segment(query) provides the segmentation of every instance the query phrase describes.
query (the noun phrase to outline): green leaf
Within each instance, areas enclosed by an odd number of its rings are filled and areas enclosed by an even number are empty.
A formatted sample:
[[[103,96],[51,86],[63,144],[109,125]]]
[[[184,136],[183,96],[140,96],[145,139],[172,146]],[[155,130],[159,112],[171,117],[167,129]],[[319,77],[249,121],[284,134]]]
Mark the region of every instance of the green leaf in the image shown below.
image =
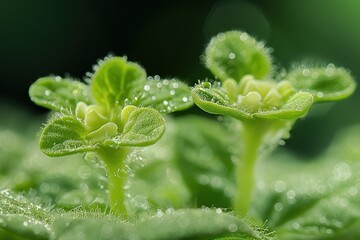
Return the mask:
[[[8,190],[0,190],[0,229],[2,229],[12,233],[17,236],[19,236],[31,239],[49,239],[51,231],[50,232],[49,224],[51,216],[50,213],[41,207],[30,202],[26,199],[19,195],[13,193]]]
[[[92,90],[95,101],[100,105],[105,106],[110,109],[118,105],[123,106],[124,101],[127,97],[131,97],[130,92],[131,90],[140,85],[142,86],[146,80],[146,74],[143,68],[137,64],[132,62],[128,62],[125,58],[117,57],[110,57],[101,62],[97,68],[92,80],[91,85]]]
[[[198,107],[205,111],[209,113],[222,115],[229,116],[242,120],[247,120],[252,119],[252,115],[244,110],[239,109],[235,106],[230,105],[228,97],[224,91],[220,88],[215,86],[210,88],[206,85],[209,85],[205,82],[206,83],[196,85],[192,90],[192,94],[194,101]]]
[[[208,86],[209,83],[205,83],[194,86],[192,93],[194,101],[200,108],[209,113],[230,116],[240,120],[251,120],[256,118],[267,119],[295,119],[305,115],[313,103],[313,97],[310,93],[300,92],[293,95],[279,108],[262,109],[261,108],[254,112],[244,106],[238,105],[229,101],[229,97],[221,86]]]
[[[314,97],[314,102],[323,102],[340,100],[346,98],[351,95],[354,91],[356,87],[356,83],[351,76],[348,71],[342,68],[336,68],[334,65],[330,64],[324,68],[299,68],[292,71],[288,74],[286,78],[291,82],[296,89],[304,91],[311,93]]]
[[[133,97],[128,99],[132,105],[148,107],[152,107],[156,109],[161,113],[169,113],[186,109],[192,106],[193,104],[191,93],[191,89],[187,85],[176,79],[166,79],[162,80],[152,79],[146,82],[145,85],[139,85],[138,88],[133,91],[132,92]]]
[[[83,123],[77,119],[69,116],[63,116],[56,118],[47,123],[42,132],[40,140],[40,149],[46,154],[50,156],[60,156],[77,153],[91,151],[95,150],[97,148],[95,144],[85,138],[88,133],[88,131]]]
[[[228,213],[223,213],[220,209],[216,210],[206,209],[186,209],[188,210],[165,211],[167,212],[158,211],[155,216],[146,216],[142,217],[134,224],[123,222],[118,222],[109,220],[83,219],[74,220],[70,221],[66,220],[55,221],[53,228],[55,232],[55,238],[64,240],[77,238],[75,239],[119,239],[119,235],[123,239],[145,239],[150,240],[191,239],[213,239],[218,237],[227,236],[231,234],[238,237],[232,239],[271,239],[265,231],[249,224],[244,220],[236,217]]]
[[[224,81],[229,78],[234,78],[238,83],[242,77],[248,74],[252,75],[257,79],[263,79],[271,73],[272,64],[268,49],[264,48],[263,43],[257,41],[244,32],[236,31],[228,31],[230,32],[221,33],[212,39],[205,51],[205,62],[208,69],[217,77],[221,80]]]
[[[151,108],[136,108],[128,114],[126,121],[124,124],[123,130],[120,135],[106,141],[104,144],[110,146],[114,147],[121,146],[145,146],[150,145],[158,141],[162,136],[165,130],[165,122],[163,118],[160,113],[156,110]]]
[[[291,96],[287,102],[279,109],[273,110],[266,110],[259,112],[253,114],[254,117],[264,119],[296,119],[303,116],[307,113],[313,102],[313,97],[310,93],[302,92],[298,92]]]
[[[87,104],[91,104],[93,102],[89,86],[81,82],[75,80],[67,79],[63,79],[59,77],[50,77],[39,78],[35,83],[32,84],[29,90],[29,94],[32,101],[41,106],[48,108],[52,110],[57,111],[68,114],[75,112],[76,104],[81,101]]]
[[[263,162],[264,165],[260,168],[258,173],[261,189],[258,189],[254,197],[254,204],[252,210],[255,216],[263,221],[267,220],[267,226],[276,231],[280,239],[355,239],[359,239],[360,235],[360,201],[359,196],[360,190],[359,173],[360,165],[358,161],[359,157],[359,152],[357,159],[353,160],[344,159],[345,153],[336,155],[331,151],[320,159],[311,161],[306,161],[295,159],[287,154],[274,156],[270,161]],[[330,145],[330,150],[334,147]]]

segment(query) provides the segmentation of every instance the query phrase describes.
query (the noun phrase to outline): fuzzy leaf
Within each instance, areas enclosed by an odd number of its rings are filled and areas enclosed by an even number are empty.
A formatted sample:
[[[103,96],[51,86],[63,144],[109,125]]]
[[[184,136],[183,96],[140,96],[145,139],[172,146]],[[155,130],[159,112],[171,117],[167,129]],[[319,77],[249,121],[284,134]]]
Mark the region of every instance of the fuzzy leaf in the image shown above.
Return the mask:
[[[81,101],[87,104],[91,104],[93,102],[89,86],[81,82],[75,80],[67,79],[62,79],[59,77],[50,77],[39,78],[35,83],[32,84],[29,90],[29,94],[32,101],[41,106],[52,110],[61,112],[69,114],[75,112],[76,104]]]
[[[255,118],[270,119],[295,119],[304,116],[313,103],[313,97],[311,94],[304,92],[297,93],[290,97],[285,104],[278,109],[273,110],[271,109],[260,109],[257,111],[252,113],[244,107],[240,107],[235,104],[231,104],[227,95],[225,91],[220,87],[207,87],[205,83],[196,86],[192,91],[194,101],[200,108],[209,113],[230,116],[240,120],[250,120]]]
[[[159,212],[154,216],[148,216],[140,218],[135,224],[97,219],[81,219],[69,221],[64,220],[56,221],[53,226],[55,233],[55,238],[64,240],[77,238],[90,239],[119,239],[119,235],[123,240],[132,239],[163,240],[178,239],[196,239],[200,240],[211,239],[224,236],[233,235],[235,239],[270,239],[266,234],[257,228],[248,224],[243,220],[228,213],[217,212],[214,210],[188,209],[186,210],[180,210],[165,212]]]
[[[186,109],[193,105],[190,88],[187,85],[176,79],[170,79],[158,80],[155,79],[147,81],[145,85],[141,85],[131,93],[134,96],[129,98],[132,105],[141,106],[148,107],[146,106],[152,107],[156,109],[162,113],[169,113]]]
[[[96,146],[85,138],[88,133],[88,131],[83,123],[79,121],[79,120],[69,116],[62,116],[50,121],[45,127],[42,132],[40,140],[40,149],[46,154],[50,156],[60,156],[77,153],[91,151],[96,149]]]
[[[16,235],[30,239],[49,239],[50,235],[50,229],[48,224],[50,220],[51,216],[49,212],[39,206],[32,203],[27,200],[19,195],[13,193],[7,190],[2,190],[0,193],[0,228]]]
[[[271,73],[271,60],[268,49],[264,48],[263,43],[257,41],[246,33],[238,31],[228,31],[230,32],[221,33],[212,39],[205,51],[205,62],[208,69],[217,77],[221,80],[224,81],[229,78],[234,78],[238,83],[242,77],[248,74],[252,75],[257,79],[263,79]]]
[[[311,94],[304,92],[299,92],[290,97],[290,99],[280,108],[281,109],[258,112],[253,114],[255,118],[270,119],[296,119],[305,115],[311,106],[313,102],[313,97]]]
[[[193,88],[192,94],[195,104],[203,110],[209,113],[230,116],[242,120],[252,119],[252,116],[248,112],[238,109],[234,106],[230,105],[227,95],[219,88],[212,88],[204,87],[202,83]]]
[[[125,58],[117,57],[111,57],[101,62],[97,68],[92,80],[91,85],[92,90],[95,101],[99,104],[105,106],[109,109],[117,105],[123,105],[125,100],[128,96],[129,92],[137,86],[139,85],[143,85],[146,80],[146,74],[143,68],[137,64],[132,62],[128,62]]]
[[[120,146],[145,146],[150,145],[158,141],[162,136],[165,130],[165,122],[163,118],[160,113],[156,110],[151,108],[135,108],[129,115],[124,125],[121,135],[115,137],[106,141],[105,140],[105,144],[113,147]]]
[[[324,68],[302,68],[296,69],[292,71],[288,74],[287,78],[293,85],[296,89],[309,92],[314,96],[314,102],[323,102],[340,100],[346,98],[351,95],[354,91],[356,87],[356,83],[351,76],[348,71],[342,68],[335,68],[331,63],[328,67]]]

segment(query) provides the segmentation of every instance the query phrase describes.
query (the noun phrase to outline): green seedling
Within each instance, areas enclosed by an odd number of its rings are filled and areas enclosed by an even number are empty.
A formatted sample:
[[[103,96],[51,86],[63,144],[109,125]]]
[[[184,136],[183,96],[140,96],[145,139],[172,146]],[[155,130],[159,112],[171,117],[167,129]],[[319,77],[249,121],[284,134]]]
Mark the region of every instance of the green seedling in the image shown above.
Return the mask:
[[[32,101],[39,105],[58,112],[45,126],[42,130],[40,140],[40,149],[49,156],[61,156],[78,153],[94,154],[105,163],[109,184],[110,205],[113,213],[127,218],[124,188],[127,178],[127,159],[136,147],[141,147],[153,144],[161,138],[165,130],[165,124],[162,114],[169,113],[187,108],[192,105],[192,101],[189,88],[183,83],[174,79],[161,80],[157,77],[148,79],[143,68],[137,64],[120,57],[109,57],[95,66],[95,72],[89,80],[89,85],[72,79],[63,79],[59,77],[45,77],[38,80],[31,86],[29,93]]]
[[[211,83],[207,81],[199,84],[193,88],[192,95],[195,102],[200,108],[209,113],[228,116],[236,119],[240,127],[240,133],[243,145],[241,152],[240,160],[235,163],[235,172],[237,188],[233,204],[234,209],[238,214],[246,215],[249,209],[254,188],[254,169],[258,158],[260,148],[276,144],[282,139],[289,137],[289,132],[296,120],[305,116],[310,108],[314,103],[341,100],[352,94],[355,89],[355,82],[346,70],[342,68],[336,68],[332,63],[325,67],[310,68],[306,67],[300,67],[290,71],[284,76],[278,77],[278,80],[273,79],[273,67],[270,52],[262,43],[257,41],[246,33],[237,31],[222,33],[212,39],[205,51],[205,65],[220,82]]]

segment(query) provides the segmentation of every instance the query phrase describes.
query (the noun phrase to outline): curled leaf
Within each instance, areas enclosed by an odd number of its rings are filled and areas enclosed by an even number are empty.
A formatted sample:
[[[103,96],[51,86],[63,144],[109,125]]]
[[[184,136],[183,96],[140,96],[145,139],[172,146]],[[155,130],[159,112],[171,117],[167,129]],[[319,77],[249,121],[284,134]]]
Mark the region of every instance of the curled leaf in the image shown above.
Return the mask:
[[[262,91],[261,84],[258,90],[252,90],[248,92],[245,87],[246,93],[234,93],[237,87],[235,84],[230,92],[225,88],[228,86],[223,87],[219,85],[211,86],[207,83],[202,83],[193,88],[192,92],[195,103],[203,110],[210,113],[230,116],[240,120],[255,120],[256,118],[267,119],[295,119],[305,115],[313,103],[313,97],[310,93],[302,92],[297,93],[287,96],[288,94],[283,95],[281,91],[282,83],[277,84],[273,83],[273,90],[270,86],[266,91]],[[243,91],[240,84],[239,91]],[[235,101],[231,101],[231,99],[238,99]],[[236,95],[236,97],[230,96],[232,95]],[[258,87],[255,84],[254,87]]]
[[[247,120],[252,119],[251,114],[245,111],[238,109],[234,106],[230,105],[224,92],[219,88],[215,88],[211,89],[206,87],[204,87],[201,83],[193,88],[192,94],[195,104],[203,110],[209,113],[230,116],[242,120]]]
[[[77,102],[83,102],[87,104],[91,104],[93,102],[89,86],[81,82],[69,79],[63,79],[59,77],[54,77],[50,76],[48,77],[40,78],[33,84],[31,86],[29,90],[29,94],[32,101],[39,105],[55,111],[66,113],[74,113],[76,106]]]
[[[208,69],[217,77],[221,80],[224,81],[229,78],[235,79],[238,83],[242,77],[248,74],[252,75],[258,79],[263,79],[271,73],[271,58],[269,54],[269,50],[265,48],[263,43],[257,41],[244,32],[236,31],[228,31],[230,32],[221,33],[213,38],[207,47],[205,53],[205,63]]]
[[[45,127],[42,132],[40,140],[40,149],[46,154],[50,156],[60,156],[83,152],[92,151],[96,149],[96,146],[90,141],[86,139],[88,133],[87,129],[83,123],[77,119],[69,116],[63,116],[50,121]]]
[[[352,94],[356,88],[356,84],[349,72],[342,68],[336,68],[333,64],[329,64],[326,68],[299,68],[292,71],[287,75],[287,79],[291,82],[294,87],[299,90],[304,91],[311,93],[314,97],[314,102],[323,102],[340,100],[346,98]]]
[[[265,111],[258,112],[253,114],[255,116],[254,117],[266,119],[295,119],[304,116],[307,112],[311,106],[313,102],[313,96],[309,93],[303,92],[299,92],[290,97],[290,98],[281,108],[273,110]]]

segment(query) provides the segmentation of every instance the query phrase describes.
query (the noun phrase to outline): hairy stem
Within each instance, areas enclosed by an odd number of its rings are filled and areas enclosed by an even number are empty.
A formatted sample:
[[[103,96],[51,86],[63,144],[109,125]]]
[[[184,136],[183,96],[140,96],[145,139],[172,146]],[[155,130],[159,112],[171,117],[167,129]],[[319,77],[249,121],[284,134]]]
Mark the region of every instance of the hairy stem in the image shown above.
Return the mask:
[[[110,202],[111,210],[113,214],[121,216],[126,219],[128,215],[126,207],[124,203],[125,197],[125,192],[124,188],[126,183],[127,177],[125,166],[125,161],[127,157],[131,151],[129,148],[119,148],[121,149],[105,148],[107,149],[102,149],[97,152],[99,156],[105,163],[108,176],[108,182],[109,198]]]
[[[254,169],[257,158],[258,160],[259,148],[261,144],[263,129],[257,124],[251,123],[247,123],[249,124],[244,124],[242,134],[243,143],[242,156],[236,167],[236,177],[237,189],[234,204],[234,209],[238,214],[243,215],[247,214],[249,209],[252,195],[255,183],[254,174]]]

